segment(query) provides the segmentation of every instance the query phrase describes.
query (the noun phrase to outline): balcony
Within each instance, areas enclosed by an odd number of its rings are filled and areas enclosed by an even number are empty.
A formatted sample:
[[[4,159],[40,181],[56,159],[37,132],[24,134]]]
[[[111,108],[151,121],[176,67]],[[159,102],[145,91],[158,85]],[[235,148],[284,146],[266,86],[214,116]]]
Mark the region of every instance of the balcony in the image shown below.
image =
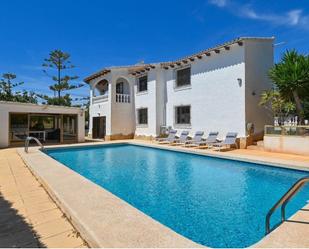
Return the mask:
[[[119,103],[130,103],[130,95],[128,94],[116,94],[116,102]]]
[[[108,96],[107,94],[105,95],[97,96],[92,98],[92,104],[96,104],[108,101]]]

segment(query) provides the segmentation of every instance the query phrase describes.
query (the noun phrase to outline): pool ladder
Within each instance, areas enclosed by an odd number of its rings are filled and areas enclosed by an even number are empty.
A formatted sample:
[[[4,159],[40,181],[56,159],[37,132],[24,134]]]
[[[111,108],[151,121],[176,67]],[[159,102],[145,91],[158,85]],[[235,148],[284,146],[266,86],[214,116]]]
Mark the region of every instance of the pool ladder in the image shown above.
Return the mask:
[[[40,141],[36,137],[32,137],[28,136],[25,141],[25,146],[24,150],[27,154],[28,152],[28,150],[31,139],[32,140],[36,141],[36,143],[40,146],[43,151],[44,149],[44,147]]]
[[[281,198],[269,211],[266,216],[266,235],[270,233],[274,228],[272,230],[270,227],[270,220],[272,215],[275,211],[275,210],[281,206],[281,221],[279,225],[286,220],[285,216],[285,212],[286,206],[291,199],[305,184],[309,182],[309,176],[299,179]]]

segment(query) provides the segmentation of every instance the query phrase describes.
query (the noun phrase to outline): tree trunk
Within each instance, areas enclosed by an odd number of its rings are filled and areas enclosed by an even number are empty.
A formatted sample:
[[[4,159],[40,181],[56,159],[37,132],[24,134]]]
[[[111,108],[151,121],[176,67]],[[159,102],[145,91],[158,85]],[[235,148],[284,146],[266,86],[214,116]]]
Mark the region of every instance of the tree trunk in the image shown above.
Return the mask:
[[[299,120],[300,124],[303,124],[304,118],[304,112],[301,101],[298,94],[296,90],[293,91],[293,96],[295,101],[296,107],[296,111],[299,117]]]
[[[58,62],[58,88],[59,86],[58,93],[58,100],[60,104],[61,93],[60,89],[61,81],[61,62],[59,57]]]

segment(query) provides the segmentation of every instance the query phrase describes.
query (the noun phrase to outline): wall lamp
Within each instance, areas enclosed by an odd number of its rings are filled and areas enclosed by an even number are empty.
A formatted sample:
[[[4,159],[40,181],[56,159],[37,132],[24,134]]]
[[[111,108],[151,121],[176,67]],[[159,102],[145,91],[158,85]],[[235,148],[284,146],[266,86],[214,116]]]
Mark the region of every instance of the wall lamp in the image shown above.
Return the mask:
[[[240,88],[242,85],[242,79],[241,78],[237,78],[238,84]]]

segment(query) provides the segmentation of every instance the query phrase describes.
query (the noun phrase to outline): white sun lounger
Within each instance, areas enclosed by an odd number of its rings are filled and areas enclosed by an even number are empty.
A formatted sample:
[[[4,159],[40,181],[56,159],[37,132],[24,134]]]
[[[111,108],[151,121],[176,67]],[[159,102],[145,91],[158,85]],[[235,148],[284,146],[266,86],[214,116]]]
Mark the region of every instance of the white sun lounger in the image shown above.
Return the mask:
[[[160,138],[156,140],[161,144],[166,143],[171,143],[176,139],[175,137],[177,133],[177,131],[175,130],[170,130],[168,136],[169,137],[164,138]]]
[[[215,143],[211,146],[214,148],[219,150],[220,152],[222,148],[232,147],[230,146],[235,145],[237,149],[238,148],[237,141],[236,143],[237,135],[239,135],[235,132],[228,132],[225,139],[222,141],[218,143]]]

